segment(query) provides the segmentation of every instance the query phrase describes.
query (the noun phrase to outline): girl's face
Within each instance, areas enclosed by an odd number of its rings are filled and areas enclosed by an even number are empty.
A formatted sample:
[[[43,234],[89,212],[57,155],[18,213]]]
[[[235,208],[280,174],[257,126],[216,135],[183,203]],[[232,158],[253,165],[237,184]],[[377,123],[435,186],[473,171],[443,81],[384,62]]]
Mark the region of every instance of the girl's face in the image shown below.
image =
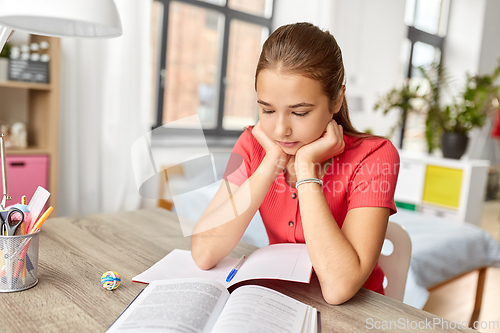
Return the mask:
[[[298,74],[281,74],[274,70],[264,69],[258,74],[256,88],[261,126],[265,134],[272,140],[278,143],[287,154],[294,156],[299,148],[312,142],[319,138],[325,130],[333,115],[329,107],[329,100],[322,89],[321,84],[317,81]],[[343,90],[333,107],[334,113],[339,112],[343,97]]]

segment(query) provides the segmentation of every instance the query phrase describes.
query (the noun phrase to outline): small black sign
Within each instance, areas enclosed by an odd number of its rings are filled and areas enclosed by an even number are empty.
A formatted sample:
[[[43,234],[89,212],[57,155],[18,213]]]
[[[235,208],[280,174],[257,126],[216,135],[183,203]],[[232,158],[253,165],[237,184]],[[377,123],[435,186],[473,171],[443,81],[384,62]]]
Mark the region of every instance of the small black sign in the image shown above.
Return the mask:
[[[44,62],[27,60],[15,59],[9,59],[9,68],[8,72],[9,76],[9,80],[16,81],[21,81],[41,83],[49,83],[49,62]]]

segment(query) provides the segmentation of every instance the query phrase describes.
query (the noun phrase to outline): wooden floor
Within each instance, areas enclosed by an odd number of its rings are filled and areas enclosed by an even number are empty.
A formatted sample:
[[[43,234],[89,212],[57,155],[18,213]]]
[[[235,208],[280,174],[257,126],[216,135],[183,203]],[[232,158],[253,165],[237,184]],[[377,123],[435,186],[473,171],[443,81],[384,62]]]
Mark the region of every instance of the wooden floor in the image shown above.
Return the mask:
[[[424,310],[452,321],[468,321],[472,312],[475,296],[475,288],[477,281],[477,273],[473,272],[451,283],[432,291]],[[478,330],[487,333],[500,333],[500,268],[487,268],[481,312],[479,319],[479,324],[484,326]],[[484,205],[481,227],[488,231],[494,238],[500,241],[500,201],[488,201]]]

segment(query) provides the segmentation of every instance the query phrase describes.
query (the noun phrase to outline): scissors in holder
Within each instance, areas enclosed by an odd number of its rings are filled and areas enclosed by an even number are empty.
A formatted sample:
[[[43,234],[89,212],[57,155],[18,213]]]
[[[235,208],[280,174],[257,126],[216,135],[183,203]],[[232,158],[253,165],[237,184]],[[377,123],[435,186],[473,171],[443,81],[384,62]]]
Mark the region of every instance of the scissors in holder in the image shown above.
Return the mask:
[[[16,208],[11,208],[8,210],[0,211],[0,234],[8,236],[14,236],[19,226],[23,223],[24,219],[24,213],[20,209]]]

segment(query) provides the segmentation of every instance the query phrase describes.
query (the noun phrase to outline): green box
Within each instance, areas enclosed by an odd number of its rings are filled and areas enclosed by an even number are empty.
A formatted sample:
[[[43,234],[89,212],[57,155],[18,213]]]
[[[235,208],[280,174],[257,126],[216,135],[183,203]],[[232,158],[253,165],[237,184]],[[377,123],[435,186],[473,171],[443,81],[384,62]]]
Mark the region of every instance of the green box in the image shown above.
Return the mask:
[[[417,206],[414,204],[407,203],[403,202],[395,201],[396,207],[397,207],[413,211],[416,211]]]

